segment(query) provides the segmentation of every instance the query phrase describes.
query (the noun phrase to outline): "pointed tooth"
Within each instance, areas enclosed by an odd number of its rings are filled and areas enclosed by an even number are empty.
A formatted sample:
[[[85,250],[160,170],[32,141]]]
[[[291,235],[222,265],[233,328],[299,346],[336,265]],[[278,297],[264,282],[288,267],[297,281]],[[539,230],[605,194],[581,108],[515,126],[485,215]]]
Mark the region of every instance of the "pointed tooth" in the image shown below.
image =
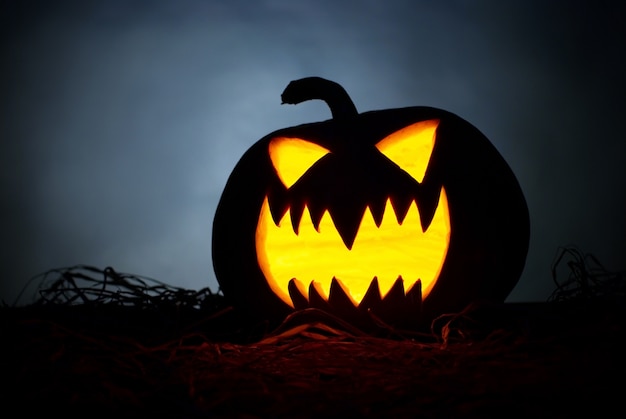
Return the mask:
[[[285,197],[278,193],[273,193],[268,196],[268,201],[271,215],[274,222],[277,227],[284,216],[288,208]]]
[[[352,311],[355,307],[354,303],[350,297],[346,293],[340,281],[333,277],[331,283],[328,302],[335,309],[341,312],[345,312]]]
[[[309,306],[309,302],[300,290],[302,287],[302,283],[295,278],[292,278],[288,284],[288,291],[293,303],[296,310],[301,310],[306,308]]]
[[[309,202],[308,206],[310,214],[311,220],[317,232],[319,233],[319,226],[322,218],[326,210],[325,206],[322,204],[316,204],[313,202]]]
[[[305,208],[304,202],[300,201],[295,201],[297,202],[293,202],[290,208],[290,214],[292,226],[293,230],[296,235],[299,233],[299,227],[302,216],[304,211],[304,206]]]
[[[372,187],[367,190],[365,194],[369,197],[367,204],[375,224],[378,228],[382,223],[383,219],[389,197],[389,192],[388,188],[382,188],[377,185],[372,185]]]
[[[431,223],[439,203],[441,190],[441,186],[433,187],[426,187],[422,184],[416,196],[416,201],[419,211],[421,224],[423,233],[427,230]]]
[[[421,279],[418,279],[406,293],[407,300],[408,300],[413,304],[419,304],[421,307],[422,297],[422,290]]]
[[[383,299],[384,302],[391,301],[397,301],[401,302],[405,299],[405,294],[403,280],[400,275],[396,280],[387,294]]]
[[[370,203],[369,208],[375,223],[378,228],[381,225],[386,207],[387,199],[377,199]]]
[[[353,204],[354,205],[339,205],[331,207],[329,211],[334,224],[344,243],[348,249],[352,249],[359,228],[367,205],[363,205],[359,207]]]
[[[398,224],[402,224],[408,212],[410,206],[414,199],[410,195],[402,194],[396,194],[391,197],[391,203],[397,218]]]
[[[371,309],[375,310],[382,300],[381,298],[379,286],[378,279],[375,275],[372,280],[364,296],[359,305],[359,308],[367,309]]]
[[[323,297],[321,292],[317,287],[321,286],[314,281],[311,281],[309,288],[309,306],[311,307],[320,309],[328,311],[328,303],[324,297]]]

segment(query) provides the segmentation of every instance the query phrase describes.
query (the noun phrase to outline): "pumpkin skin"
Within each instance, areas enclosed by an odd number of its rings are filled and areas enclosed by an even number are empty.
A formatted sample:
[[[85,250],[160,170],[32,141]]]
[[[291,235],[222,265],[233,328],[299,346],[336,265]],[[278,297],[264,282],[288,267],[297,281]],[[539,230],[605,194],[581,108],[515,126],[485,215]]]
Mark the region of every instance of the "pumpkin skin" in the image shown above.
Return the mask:
[[[358,113],[342,87],[332,82],[317,77],[293,81],[283,93],[283,101],[294,104],[311,99],[324,99],[331,108],[333,119],[282,129],[263,137],[244,154],[230,175],[217,207],[213,225],[213,266],[222,291],[240,311],[271,321],[279,321],[294,309],[272,290],[260,262],[257,236],[263,205],[269,198],[274,204],[273,219],[280,219],[287,209],[297,213],[303,205],[334,212],[333,221],[338,229],[349,233],[342,235],[347,248],[357,236],[364,205],[374,205],[382,195],[397,203],[415,201],[422,219],[422,227],[427,227],[441,204],[443,190],[447,201],[446,216],[449,220],[449,239],[441,266],[423,301],[419,282],[405,297],[413,302],[413,310],[398,302],[398,293],[403,296],[402,284],[388,291],[389,304],[381,306],[379,297],[372,303],[347,299],[341,295],[333,300],[309,288],[310,294],[292,295],[293,306],[300,309],[307,305],[321,307],[352,321],[356,318],[350,302],[392,323],[402,325],[425,324],[440,314],[460,310],[473,301],[503,302],[517,282],[524,267],[529,241],[529,217],[526,202],[518,182],[509,166],[488,139],[470,123],[447,111],[429,107],[411,107]],[[416,181],[375,148],[382,140],[408,126],[436,120],[435,140],[422,181]],[[277,138],[298,138],[330,151],[318,160],[288,187],[280,177],[269,151]],[[404,278],[411,285],[417,278]]]

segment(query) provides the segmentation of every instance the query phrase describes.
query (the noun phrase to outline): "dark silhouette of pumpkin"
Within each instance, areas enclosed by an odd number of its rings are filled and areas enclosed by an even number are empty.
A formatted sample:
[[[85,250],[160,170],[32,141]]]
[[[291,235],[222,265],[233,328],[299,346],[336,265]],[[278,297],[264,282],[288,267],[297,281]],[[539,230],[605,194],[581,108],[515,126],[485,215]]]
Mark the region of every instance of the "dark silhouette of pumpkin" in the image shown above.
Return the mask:
[[[295,104],[312,99],[324,99],[333,114],[330,120],[282,129],[263,137],[244,154],[230,176],[217,207],[213,227],[213,265],[223,293],[240,311],[272,321],[280,320],[293,309],[317,307],[358,323],[372,314],[391,324],[414,327],[425,324],[439,314],[459,310],[474,301],[503,302],[517,282],[525,264],[529,238],[529,216],[523,193],[511,169],[489,140],[471,124],[450,112],[430,107],[411,107],[359,113],[343,88],[334,82],[315,77],[292,81],[282,94],[283,103]]]

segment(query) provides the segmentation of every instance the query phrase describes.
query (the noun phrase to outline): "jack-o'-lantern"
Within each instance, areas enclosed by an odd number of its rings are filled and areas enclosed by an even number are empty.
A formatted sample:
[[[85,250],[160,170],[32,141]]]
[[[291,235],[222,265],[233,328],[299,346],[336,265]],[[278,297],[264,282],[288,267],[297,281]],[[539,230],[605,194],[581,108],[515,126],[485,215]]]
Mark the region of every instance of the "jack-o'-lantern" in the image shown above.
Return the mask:
[[[278,319],[295,309],[313,307],[325,309],[352,321],[367,312],[399,325],[416,324],[477,300],[503,301],[519,279],[526,258],[529,236],[529,219],[526,203],[516,178],[500,154],[479,130],[453,113],[429,107],[411,107],[359,113],[343,88],[334,82],[315,77],[292,81],[282,94],[283,103],[295,104],[312,99],[324,99],[333,114],[331,120],[278,130],[262,138],[245,153],[229,177],[216,211],[213,227],[213,265],[223,293],[240,309],[268,319]]]

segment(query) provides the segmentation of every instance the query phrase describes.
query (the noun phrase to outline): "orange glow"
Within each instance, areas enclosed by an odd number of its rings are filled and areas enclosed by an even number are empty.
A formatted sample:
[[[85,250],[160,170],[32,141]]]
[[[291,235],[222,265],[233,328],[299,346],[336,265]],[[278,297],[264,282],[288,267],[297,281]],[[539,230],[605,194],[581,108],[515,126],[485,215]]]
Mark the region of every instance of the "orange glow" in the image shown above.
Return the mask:
[[[446,191],[442,186],[436,213],[426,232],[422,231],[419,212],[416,203],[412,203],[404,221],[400,225],[388,199],[382,222],[378,228],[368,207],[361,216],[362,220],[352,250],[345,246],[328,212],[323,213],[318,232],[314,226],[306,206],[299,227],[299,234],[294,234],[289,209],[277,226],[272,219],[267,197],[263,201],[256,232],[256,249],[259,266],[273,292],[286,303],[293,307],[287,286],[293,277],[302,295],[307,296],[310,283],[327,299],[333,277],[337,278],[345,292],[356,306],[360,303],[375,276],[377,276],[382,298],[387,294],[398,277],[402,276],[407,293],[420,278],[422,286],[422,298],[426,298],[434,286],[445,260],[450,240],[450,217]],[[416,123],[396,132],[376,144],[377,149],[418,181],[422,181],[432,153],[439,121],[433,120]],[[270,156],[282,182],[289,188],[316,161],[330,151],[301,139],[280,137],[272,140],[269,147]]]
[[[419,182],[422,182],[427,168],[435,142],[435,132],[439,122],[438,120],[429,120],[413,124],[390,135],[375,145],[387,157],[397,164]]]
[[[318,234],[314,227],[306,207],[297,236],[294,232],[288,211],[278,226],[274,225],[266,197],[262,207],[256,234],[257,255],[260,267],[274,293],[289,305],[293,306],[288,291],[288,284],[291,278],[296,278],[302,295],[308,296],[308,285],[314,281],[322,296],[328,298],[332,278],[336,277],[356,305],[361,301],[374,276],[378,277],[381,296],[385,296],[400,274],[408,283],[404,283],[407,292],[419,278],[422,282],[422,297],[426,297],[436,282],[447,252],[450,235],[450,226],[448,204],[445,190],[442,188],[438,208],[427,232],[422,232],[417,206],[413,202],[402,225],[398,224],[389,200],[380,227],[376,227],[370,211],[366,210],[357,236],[351,251],[345,246],[328,213],[323,215]]]
[[[315,162],[328,153],[328,150],[316,144],[297,138],[278,137],[271,140],[269,147],[269,155],[281,181],[288,188],[292,186]]]

